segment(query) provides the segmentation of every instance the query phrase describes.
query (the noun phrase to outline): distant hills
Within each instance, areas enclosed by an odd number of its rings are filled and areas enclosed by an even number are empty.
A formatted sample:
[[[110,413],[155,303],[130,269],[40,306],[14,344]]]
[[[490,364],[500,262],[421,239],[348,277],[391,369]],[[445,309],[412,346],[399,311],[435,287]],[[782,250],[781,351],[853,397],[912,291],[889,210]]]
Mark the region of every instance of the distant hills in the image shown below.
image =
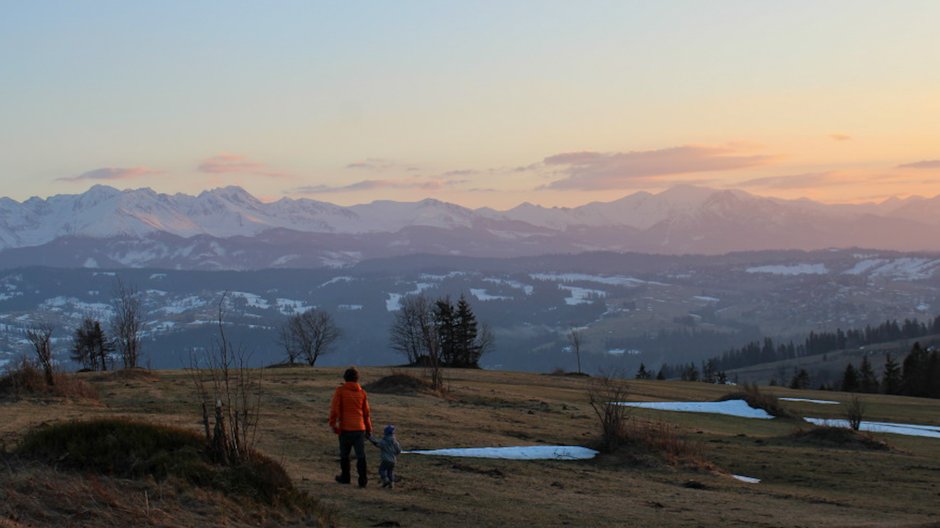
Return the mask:
[[[283,199],[270,203],[262,202],[237,186],[206,191],[196,196],[159,194],[150,189],[123,190],[97,184],[83,194],[33,198],[22,202],[0,197],[0,268],[34,265],[100,268],[143,267],[215,270],[338,267],[369,259],[422,253],[482,257],[512,257],[602,251],[714,255],[737,251],[858,247],[905,251],[940,251],[940,197],[892,199],[879,204],[829,205],[807,200],[783,200],[756,196],[742,191],[681,186],[656,194],[639,192],[611,202],[597,202],[573,208],[548,208],[527,203],[505,211],[483,208],[474,210],[431,199],[414,202],[379,201],[347,207],[306,199]]]

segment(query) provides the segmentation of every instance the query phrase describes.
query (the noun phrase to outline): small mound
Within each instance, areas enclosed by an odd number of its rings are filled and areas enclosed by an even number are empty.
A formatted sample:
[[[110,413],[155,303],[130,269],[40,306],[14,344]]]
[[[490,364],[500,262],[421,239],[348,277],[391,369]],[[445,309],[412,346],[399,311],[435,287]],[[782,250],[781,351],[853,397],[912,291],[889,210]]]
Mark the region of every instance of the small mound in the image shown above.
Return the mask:
[[[777,397],[770,394],[762,393],[756,384],[749,385],[744,383],[741,391],[737,391],[724,395],[716,401],[743,400],[751,407],[757,409],[762,409],[772,416],[779,418],[795,418],[792,414],[784,408]]]
[[[249,461],[229,466],[214,464],[209,459],[203,438],[192,432],[176,428],[118,419],[100,419],[83,422],[69,422],[35,429],[27,433],[15,454],[22,458],[77,471],[88,471],[121,478],[140,479],[147,477],[160,481],[173,477],[188,482],[194,486],[257,499],[267,504],[289,504],[301,506],[309,499],[296,490],[284,469],[277,462],[254,452]]]
[[[410,374],[402,373],[394,373],[362,387],[368,392],[372,392],[390,394],[415,394],[420,393],[437,394],[432,388],[430,382]]]
[[[96,375],[90,378],[91,381],[99,382],[104,381],[136,381],[155,382],[160,381],[160,377],[152,371],[144,368],[134,367],[135,368],[122,369],[105,372],[100,372]]]
[[[805,430],[795,431],[791,436],[798,442],[824,447],[833,447],[853,449],[882,450],[889,450],[890,446],[886,443],[875,438],[870,434],[853,430],[849,428],[824,426]]]

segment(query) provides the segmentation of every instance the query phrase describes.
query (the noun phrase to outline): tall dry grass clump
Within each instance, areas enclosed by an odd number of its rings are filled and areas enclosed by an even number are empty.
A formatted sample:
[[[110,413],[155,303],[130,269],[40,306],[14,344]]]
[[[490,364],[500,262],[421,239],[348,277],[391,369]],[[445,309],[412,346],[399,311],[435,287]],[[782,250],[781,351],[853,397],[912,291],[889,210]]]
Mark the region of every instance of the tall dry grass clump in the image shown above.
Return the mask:
[[[762,409],[772,416],[783,418],[792,418],[793,416],[790,412],[785,409],[776,396],[762,392],[756,383],[749,384],[745,383],[740,386],[742,389],[727,394],[718,399],[718,401],[739,400],[744,400],[751,407],[757,409]]]
[[[17,362],[7,367],[6,371],[0,377],[0,398],[20,399],[33,397],[40,398],[60,398],[97,400],[99,396],[97,390],[90,384],[70,373],[55,371],[48,374],[24,356]],[[53,382],[49,383],[49,374]]]

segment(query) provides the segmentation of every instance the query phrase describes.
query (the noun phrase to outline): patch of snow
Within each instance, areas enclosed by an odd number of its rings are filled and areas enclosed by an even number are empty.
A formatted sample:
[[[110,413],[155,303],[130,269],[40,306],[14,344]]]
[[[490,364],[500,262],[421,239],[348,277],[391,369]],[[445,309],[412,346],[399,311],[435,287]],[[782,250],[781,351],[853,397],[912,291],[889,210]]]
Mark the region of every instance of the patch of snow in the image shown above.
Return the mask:
[[[90,257],[88,257],[85,261],[82,266],[84,268],[97,268],[99,267],[98,263],[94,258]]]
[[[840,404],[840,402],[828,400],[822,400],[799,398],[781,397],[777,399],[782,401],[803,402],[819,404],[836,405]]]
[[[534,291],[534,286],[522,283],[517,281],[504,279],[494,278],[484,278],[483,281],[498,284],[503,284],[513,288],[522,290],[527,296],[532,294]]]
[[[774,417],[762,409],[751,408],[744,400],[728,400],[719,402],[613,402],[619,405],[656,410],[703,413],[720,414],[745,418],[762,419],[773,419]]]
[[[872,259],[868,259],[857,262],[851,269],[845,271],[844,274],[859,275],[887,262],[887,259],[876,258]]]
[[[173,301],[158,309],[156,311],[165,313],[166,314],[181,314],[188,310],[196,309],[207,305],[206,301],[197,296],[189,296],[179,300]]]
[[[940,426],[930,426],[884,422],[878,422],[862,421],[860,425],[860,430],[871,432],[900,434],[901,435],[940,438]],[[832,427],[839,427],[848,428],[849,424],[847,420],[841,419],[827,419],[806,417],[805,420],[816,425]]]
[[[896,280],[918,280],[930,278],[934,273],[940,263],[940,259],[933,259],[905,257],[891,260],[884,263],[872,271],[870,277],[879,277],[890,278]]]
[[[733,474],[732,477],[740,481],[753,484],[761,483],[761,479],[741,475],[737,475]]]
[[[358,304],[341,304],[337,306],[337,310],[346,311],[357,311],[362,310],[365,306]]]
[[[315,308],[315,306],[306,305],[303,301],[284,298],[277,298],[275,302],[280,313],[284,315],[290,315],[301,314],[311,309]]]
[[[486,289],[477,289],[471,288],[470,291],[471,295],[480,301],[501,300],[510,300],[513,298],[511,297],[497,295],[493,295],[487,294]]]
[[[930,305],[926,303],[920,303],[916,308],[917,310],[922,312],[926,312],[930,310]]]
[[[788,275],[792,276],[799,275],[820,275],[830,273],[825,264],[812,264],[802,263],[804,264],[786,265],[769,265],[746,268],[746,273],[768,273],[778,275]]]
[[[386,301],[386,309],[390,312],[397,311],[401,309],[401,305],[400,301],[403,296],[402,294],[392,293],[388,293],[389,297]]]
[[[233,291],[229,293],[232,298],[243,299],[249,307],[264,309],[268,309],[272,306],[267,301],[258,295],[246,292]]]
[[[533,279],[545,281],[574,282],[594,282],[607,285],[633,287],[638,285],[647,284],[663,285],[662,283],[652,282],[624,276],[603,276],[579,273],[532,273],[528,275]]]
[[[93,276],[108,276],[112,277],[116,276],[116,272],[95,272],[94,271]]]
[[[707,302],[715,303],[720,302],[720,299],[715,297],[707,296],[694,296],[694,299]]]
[[[522,460],[582,460],[594,458],[599,452],[595,450],[579,446],[519,446],[513,447],[458,448],[429,450],[404,451],[405,453],[427,455],[499,459]]]
[[[323,289],[323,287],[342,282],[351,282],[355,280],[353,277],[347,276],[337,276],[325,282],[318,287]]]
[[[167,275],[164,273],[154,273],[149,276],[149,280],[160,280],[165,279]]]
[[[606,291],[591,289],[563,285],[559,284],[557,288],[567,290],[570,292],[570,296],[564,299],[567,305],[572,305],[589,304],[594,302],[595,298],[603,298],[607,296]]]

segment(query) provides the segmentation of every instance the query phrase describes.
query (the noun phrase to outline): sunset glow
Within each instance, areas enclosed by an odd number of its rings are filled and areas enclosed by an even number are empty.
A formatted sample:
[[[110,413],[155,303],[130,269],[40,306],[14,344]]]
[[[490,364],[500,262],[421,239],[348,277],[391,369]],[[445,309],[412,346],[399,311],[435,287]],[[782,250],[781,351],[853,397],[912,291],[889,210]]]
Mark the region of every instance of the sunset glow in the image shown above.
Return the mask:
[[[170,2],[154,4],[113,1],[104,3],[22,2],[7,7],[0,21],[0,98],[0,169],[5,195],[15,199],[81,192],[95,184],[195,194],[213,187],[237,185],[266,200],[303,197],[346,205],[382,199],[413,201],[430,197],[471,207],[509,208],[525,201],[558,207],[613,200],[641,190],[656,192],[681,183],[744,190],[757,195],[852,203],[940,193],[940,50],[936,29],[940,4],[928,1],[759,3],[740,1],[702,2],[393,2],[326,3]]]

